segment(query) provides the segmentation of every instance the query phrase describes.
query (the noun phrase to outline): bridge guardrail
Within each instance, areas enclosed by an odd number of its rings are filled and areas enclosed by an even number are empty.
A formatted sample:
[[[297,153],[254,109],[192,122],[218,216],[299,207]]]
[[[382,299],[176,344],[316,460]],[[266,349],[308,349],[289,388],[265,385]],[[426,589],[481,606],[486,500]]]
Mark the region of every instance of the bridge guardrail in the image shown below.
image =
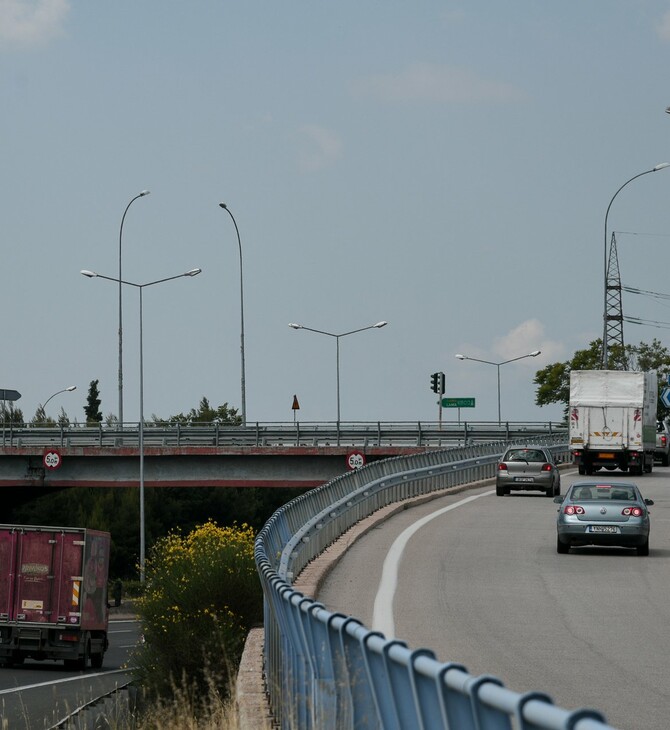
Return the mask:
[[[494,476],[496,463],[508,441],[382,460],[340,477],[289,502],[273,514],[255,540],[255,558],[264,593],[265,629],[264,669],[273,716],[284,730],[335,730],[358,727],[401,730],[455,728],[462,730],[509,730],[513,727],[541,730],[613,730],[599,711],[591,709],[565,710],[554,706],[550,697],[542,692],[515,693],[505,688],[500,680],[489,675],[471,676],[460,663],[439,663],[431,649],[410,650],[404,641],[385,638],[380,632],[370,631],[358,619],[327,611],[323,605],[291,588],[291,583],[305,565],[354,524],[386,504],[452,486]],[[543,439],[557,455],[568,456],[567,439],[556,436]]]
[[[438,448],[450,445],[462,445],[499,440],[507,440],[565,433],[564,424],[552,422],[464,422],[460,423],[414,422],[326,422],[266,423],[257,422],[246,426],[233,426],[222,424],[165,424],[145,423],[143,431],[144,443],[148,446],[179,447],[200,446],[230,447],[291,446],[315,447],[336,446],[369,447],[397,446]],[[48,427],[30,424],[6,424],[0,430],[0,447],[8,448],[32,446],[85,447],[127,447],[139,444],[139,422],[111,426],[103,425],[94,426],[68,425]]]

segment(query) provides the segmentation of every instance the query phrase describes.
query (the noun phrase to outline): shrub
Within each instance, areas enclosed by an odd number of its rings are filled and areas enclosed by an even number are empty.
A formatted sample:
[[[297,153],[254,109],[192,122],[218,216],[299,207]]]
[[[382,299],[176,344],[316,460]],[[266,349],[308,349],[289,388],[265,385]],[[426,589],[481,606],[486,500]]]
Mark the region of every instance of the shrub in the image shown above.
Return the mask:
[[[262,592],[253,557],[254,533],[248,525],[221,528],[211,521],[198,527],[185,537],[176,531],[156,542],[146,563],[146,589],[136,604],[143,628],[144,642],[135,658],[139,678],[150,695],[171,696],[175,684],[186,685],[196,694],[211,689],[212,678],[224,693],[231,675],[238,666],[246,635],[252,626],[262,621]]]

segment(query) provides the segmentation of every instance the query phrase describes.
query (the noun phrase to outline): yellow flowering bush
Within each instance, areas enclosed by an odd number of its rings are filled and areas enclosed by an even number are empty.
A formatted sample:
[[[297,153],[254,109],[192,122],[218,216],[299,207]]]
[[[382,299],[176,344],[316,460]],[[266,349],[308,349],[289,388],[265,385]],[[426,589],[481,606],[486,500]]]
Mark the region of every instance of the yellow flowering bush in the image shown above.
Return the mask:
[[[159,695],[169,694],[175,684],[185,680],[195,690],[205,688],[214,674],[221,689],[228,686],[228,675],[236,670],[248,629],[262,621],[262,592],[254,560],[254,534],[249,526],[220,527],[210,521],[198,527],[186,536],[174,532],[156,542],[146,563],[146,588],[137,605],[143,628],[144,642],[136,657],[138,672],[146,689]]]

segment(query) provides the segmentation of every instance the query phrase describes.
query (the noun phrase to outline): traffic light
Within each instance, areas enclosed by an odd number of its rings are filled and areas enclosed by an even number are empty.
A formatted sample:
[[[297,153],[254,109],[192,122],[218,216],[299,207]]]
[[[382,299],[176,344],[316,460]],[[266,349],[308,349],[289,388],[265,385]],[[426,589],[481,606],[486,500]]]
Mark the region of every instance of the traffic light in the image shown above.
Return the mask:
[[[431,387],[432,391],[440,395],[443,395],[445,391],[445,377],[444,373],[440,372],[436,372],[431,375]]]

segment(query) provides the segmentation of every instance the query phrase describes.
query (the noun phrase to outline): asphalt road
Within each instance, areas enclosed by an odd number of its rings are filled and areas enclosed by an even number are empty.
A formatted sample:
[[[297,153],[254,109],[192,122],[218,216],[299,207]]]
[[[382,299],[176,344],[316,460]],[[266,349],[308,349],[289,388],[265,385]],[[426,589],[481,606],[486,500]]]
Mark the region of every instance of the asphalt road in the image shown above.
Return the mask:
[[[540,690],[550,694],[558,706],[568,709],[588,706],[602,711],[611,725],[626,730],[668,730],[670,720],[670,468],[657,466],[652,474],[632,479],[618,472],[604,473],[604,478],[637,481],[644,496],[652,498],[650,556],[639,558],[633,550],[590,548],[572,549],[568,555],[556,554],[556,503],[542,495],[524,491],[497,498],[492,486],[438,499],[401,513],[378,526],[350,548],[316,596],[331,611],[338,610],[362,620],[365,625],[406,641],[411,648],[427,647],[435,651],[440,661],[460,661],[472,675],[493,674],[514,691]],[[387,591],[378,596],[383,564],[396,539],[414,524],[416,530],[405,542],[398,564],[397,586],[391,603]],[[563,494],[570,483],[584,478],[573,471],[563,472]],[[451,507],[418,527],[416,522]]]
[[[39,662],[28,660],[21,666],[9,668],[0,668],[0,727],[16,730],[34,730],[51,727],[78,707],[92,698],[103,694],[126,682],[130,675],[127,668],[132,648],[136,645],[139,634],[139,626],[136,621],[128,620],[110,621],[109,635],[110,645],[101,670],[75,671],[65,671],[62,662],[47,661]]]

